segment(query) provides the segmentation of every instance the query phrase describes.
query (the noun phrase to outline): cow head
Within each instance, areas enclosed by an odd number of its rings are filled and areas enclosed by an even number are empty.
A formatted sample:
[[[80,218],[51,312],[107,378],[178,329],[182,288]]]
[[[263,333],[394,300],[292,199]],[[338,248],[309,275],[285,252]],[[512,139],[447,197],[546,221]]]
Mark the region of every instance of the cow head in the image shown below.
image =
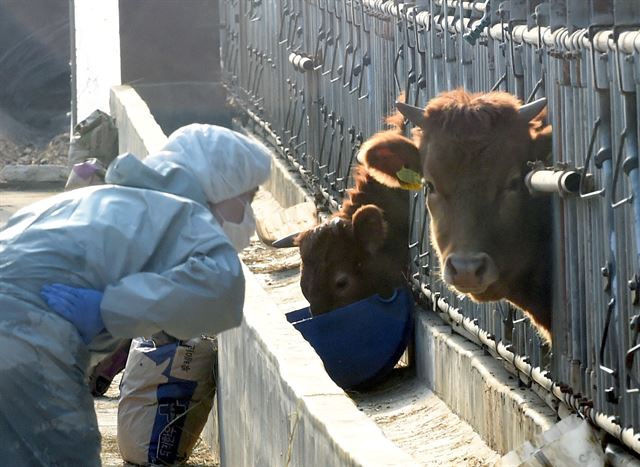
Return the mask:
[[[436,96],[424,109],[398,104],[399,110],[415,125],[414,136],[420,152],[423,178],[426,190],[427,205],[430,215],[431,237],[440,261],[442,277],[448,285],[478,301],[491,301],[505,298],[525,310],[547,331],[550,326],[550,212],[547,198],[531,196],[524,183],[529,161],[547,160],[551,149],[551,128],[543,123],[540,113],[544,107],[544,101],[522,107],[516,98],[506,93],[471,94],[457,90]]]
[[[321,314],[365,298],[378,293],[387,296],[391,294],[394,282],[389,277],[389,272],[398,268],[393,263],[393,259],[380,253],[388,233],[382,212],[376,205],[364,205],[357,209],[350,220],[338,217],[315,228],[299,234],[295,241],[300,248],[301,264],[301,289],[310,304],[312,315]]]
[[[364,142],[358,156],[359,165],[354,170],[355,187],[349,189],[340,211],[330,220],[314,228],[275,242],[274,246],[299,246],[301,258],[301,289],[310,304],[312,314],[321,314],[376,294],[389,296],[394,288],[406,282],[405,274],[408,258],[409,195],[406,189],[416,189],[416,180],[409,175],[398,178],[396,174],[420,174],[420,158],[416,147],[411,140],[394,131],[385,131],[376,134]]]

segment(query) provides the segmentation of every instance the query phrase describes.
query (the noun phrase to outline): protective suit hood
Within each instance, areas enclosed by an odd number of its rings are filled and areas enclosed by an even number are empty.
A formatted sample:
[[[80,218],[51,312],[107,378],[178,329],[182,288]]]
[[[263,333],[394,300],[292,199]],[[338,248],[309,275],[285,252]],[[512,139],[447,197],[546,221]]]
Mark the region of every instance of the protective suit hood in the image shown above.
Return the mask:
[[[261,144],[241,134],[223,127],[204,124],[191,124],[175,131],[168,139],[161,151],[147,157],[141,161],[130,154],[121,155],[110,165],[106,175],[106,182],[114,184],[167,192],[191,199],[202,204],[210,203],[214,204],[250,191],[264,182],[269,177],[271,160],[268,150]]]

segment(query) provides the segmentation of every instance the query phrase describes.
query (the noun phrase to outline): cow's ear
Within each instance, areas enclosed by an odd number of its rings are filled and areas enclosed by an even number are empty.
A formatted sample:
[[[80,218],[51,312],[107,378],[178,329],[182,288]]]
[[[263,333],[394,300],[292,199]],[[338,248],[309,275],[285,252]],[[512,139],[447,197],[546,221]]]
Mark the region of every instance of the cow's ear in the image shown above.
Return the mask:
[[[362,206],[356,210],[352,217],[352,222],[354,234],[357,242],[370,254],[376,253],[383,246],[387,233],[387,223],[384,221],[382,209],[374,205],[371,204]]]
[[[548,118],[546,106],[547,102],[547,98],[542,98],[528,104],[522,105],[519,110],[520,118],[528,122],[530,135],[533,147],[531,158],[535,161],[551,162],[552,140],[552,127],[547,124]]]
[[[377,134],[364,142],[357,156],[359,162],[366,166],[370,174],[379,182],[389,187],[416,190],[421,189],[420,160],[419,152],[412,140],[390,131]]]
[[[552,161],[552,129],[551,125],[546,125],[541,122],[538,126],[532,124],[530,127],[530,134],[532,139],[533,151],[532,160],[537,161],[542,161],[550,164]]]

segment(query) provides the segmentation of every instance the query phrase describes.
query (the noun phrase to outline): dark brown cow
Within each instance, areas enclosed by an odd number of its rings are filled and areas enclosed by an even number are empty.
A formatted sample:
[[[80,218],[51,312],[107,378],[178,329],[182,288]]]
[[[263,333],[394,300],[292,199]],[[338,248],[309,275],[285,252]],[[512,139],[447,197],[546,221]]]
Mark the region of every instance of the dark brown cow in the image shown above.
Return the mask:
[[[358,155],[359,165],[354,168],[355,187],[347,190],[347,196],[340,210],[328,221],[295,237],[294,244],[300,247],[301,263],[301,289],[310,304],[312,315],[321,314],[378,293],[388,297],[395,287],[405,283],[408,259],[409,209],[409,189],[416,187],[397,179],[396,174],[403,169],[412,171],[417,175],[420,170],[420,161],[417,149],[411,140],[401,135],[397,124],[395,129],[377,133],[364,143]],[[393,124],[404,119],[398,113],[396,118],[388,121]]]
[[[422,172],[427,190],[427,205],[430,215],[432,242],[439,257],[444,281],[458,291],[480,302],[506,299],[525,311],[546,339],[550,339],[551,315],[551,219],[550,200],[546,197],[530,195],[524,183],[529,161],[546,160],[551,152],[551,127],[544,124],[540,113],[545,105],[544,99],[523,107],[513,95],[501,92],[473,94],[457,90],[444,93],[433,99],[422,109],[398,103],[398,109],[417,127],[413,134],[421,156]]]

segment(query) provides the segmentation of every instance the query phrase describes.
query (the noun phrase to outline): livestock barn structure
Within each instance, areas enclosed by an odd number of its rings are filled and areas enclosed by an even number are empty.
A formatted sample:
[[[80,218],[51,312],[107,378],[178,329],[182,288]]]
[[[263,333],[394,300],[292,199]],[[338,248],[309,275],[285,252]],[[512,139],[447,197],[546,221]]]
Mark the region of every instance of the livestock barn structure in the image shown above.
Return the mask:
[[[223,67],[229,92],[242,110],[245,126],[278,149],[326,208],[335,211],[350,181],[350,171],[360,144],[382,127],[384,116],[394,111],[394,100],[403,91],[409,104],[421,107],[440,92],[462,87],[470,91],[504,90],[527,102],[547,96],[549,117],[553,127],[553,163],[548,172],[557,178],[579,175],[579,184],[532,185],[553,198],[554,261],[553,350],[543,343],[521,312],[504,302],[478,305],[453,293],[440,281],[436,255],[430,247],[424,192],[413,195],[409,245],[411,260],[410,286],[424,306],[433,309],[458,332],[499,358],[526,385],[532,386],[555,411],[576,411],[640,456],[640,174],[638,168],[638,143],[640,103],[640,4],[635,0],[538,0],[484,1],[419,0],[415,3],[375,0],[230,0],[220,4]]]

